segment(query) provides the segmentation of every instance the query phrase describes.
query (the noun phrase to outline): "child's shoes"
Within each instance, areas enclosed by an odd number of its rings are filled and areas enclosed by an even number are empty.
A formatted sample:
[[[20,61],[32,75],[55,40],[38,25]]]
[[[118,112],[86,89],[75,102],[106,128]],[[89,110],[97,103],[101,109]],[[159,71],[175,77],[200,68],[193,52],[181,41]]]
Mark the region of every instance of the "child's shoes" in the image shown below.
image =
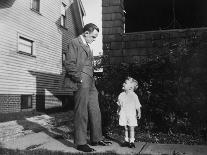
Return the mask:
[[[131,148],[135,148],[135,144],[132,142],[130,143],[129,144],[130,149]]]
[[[123,147],[130,147],[130,143],[126,141],[120,145]]]

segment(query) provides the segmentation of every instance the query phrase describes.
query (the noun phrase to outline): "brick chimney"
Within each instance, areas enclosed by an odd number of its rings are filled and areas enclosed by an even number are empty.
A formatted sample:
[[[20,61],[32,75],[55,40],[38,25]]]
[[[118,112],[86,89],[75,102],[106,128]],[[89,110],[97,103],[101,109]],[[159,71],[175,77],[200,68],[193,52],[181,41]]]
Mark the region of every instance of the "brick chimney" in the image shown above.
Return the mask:
[[[123,44],[122,40],[123,38],[122,36],[124,32],[124,25],[125,21],[124,10],[124,0],[102,0],[102,24],[103,44],[103,53],[104,55],[108,55],[110,59],[110,63],[118,63],[124,61],[122,60],[123,50]]]

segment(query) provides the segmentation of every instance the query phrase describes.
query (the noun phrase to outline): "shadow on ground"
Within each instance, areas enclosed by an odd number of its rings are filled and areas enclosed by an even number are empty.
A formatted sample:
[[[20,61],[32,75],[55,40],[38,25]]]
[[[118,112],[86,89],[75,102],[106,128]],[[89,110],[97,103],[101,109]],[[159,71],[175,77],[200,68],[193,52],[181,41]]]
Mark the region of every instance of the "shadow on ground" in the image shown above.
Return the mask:
[[[46,123],[42,121],[41,123],[42,116],[36,116],[34,122],[29,120],[31,119],[30,118],[26,118],[19,120],[17,120],[17,123],[25,129],[22,130],[30,130],[34,133],[43,132],[47,134],[49,136],[55,139],[65,145],[69,147],[73,147],[74,149],[74,144],[67,140],[70,138],[71,140],[73,133],[73,129],[69,130],[69,132],[65,132],[59,129],[58,127],[62,125],[63,123],[65,124],[67,123],[63,121],[62,120],[61,125],[55,117],[51,117],[51,119],[47,122]],[[34,149],[39,146],[29,146],[31,147],[27,148],[28,150],[33,149]],[[36,123],[35,121],[38,121],[38,117],[40,122]],[[69,123],[68,121],[67,124]],[[70,119],[69,121],[71,121]],[[69,129],[69,126],[68,127]]]

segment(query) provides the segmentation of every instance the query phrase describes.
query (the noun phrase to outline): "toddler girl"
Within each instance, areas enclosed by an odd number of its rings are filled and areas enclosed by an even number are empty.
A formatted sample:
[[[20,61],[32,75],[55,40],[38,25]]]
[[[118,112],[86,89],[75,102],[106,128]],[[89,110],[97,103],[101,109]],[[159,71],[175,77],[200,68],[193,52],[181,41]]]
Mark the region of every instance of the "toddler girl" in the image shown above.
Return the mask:
[[[119,125],[125,127],[125,141],[122,146],[126,146],[131,148],[135,147],[134,140],[135,142],[134,133],[134,127],[138,125],[137,122],[137,116],[140,120],[141,116],[141,105],[139,101],[138,97],[134,91],[135,90],[136,90],[138,86],[138,82],[134,79],[130,77],[128,77],[123,84],[123,88],[121,89],[125,90],[123,92],[119,94],[117,103],[119,106],[118,113],[119,111]]]

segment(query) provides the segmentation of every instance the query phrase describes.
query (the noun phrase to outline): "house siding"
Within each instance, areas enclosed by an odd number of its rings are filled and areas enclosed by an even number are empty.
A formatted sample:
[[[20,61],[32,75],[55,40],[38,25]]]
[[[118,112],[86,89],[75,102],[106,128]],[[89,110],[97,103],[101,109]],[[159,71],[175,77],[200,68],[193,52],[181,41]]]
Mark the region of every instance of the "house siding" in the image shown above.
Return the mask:
[[[51,96],[53,96],[56,103],[61,104],[61,98],[58,96],[65,95],[72,95],[72,90],[65,91],[62,87],[64,76],[64,71],[62,63],[62,52],[66,51],[68,41],[78,35],[78,31],[80,31],[82,23],[80,23],[76,26],[79,19],[75,19],[73,10],[75,5],[73,0],[60,0],[40,1],[40,14],[30,9],[31,4],[31,0],[4,0],[0,2],[0,75],[0,112],[16,112],[21,110],[20,104],[21,100],[15,98],[20,98],[22,94],[29,94],[33,95],[33,108],[36,108],[36,104],[43,104],[42,108],[51,101]],[[18,36],[20,35],[34,41],[34,56],[25,55],[18,52]],[[60,7],[62,2],[67,5],[66,18],[66,28],[62,28],[60,25]],[[50,97],[38,97],[38,95],[48,96]],[[49,102],[45,99],[49,98]],[[11,106],[14,102],[15,106]],[[36,99],[41,98],[41,101]]]

